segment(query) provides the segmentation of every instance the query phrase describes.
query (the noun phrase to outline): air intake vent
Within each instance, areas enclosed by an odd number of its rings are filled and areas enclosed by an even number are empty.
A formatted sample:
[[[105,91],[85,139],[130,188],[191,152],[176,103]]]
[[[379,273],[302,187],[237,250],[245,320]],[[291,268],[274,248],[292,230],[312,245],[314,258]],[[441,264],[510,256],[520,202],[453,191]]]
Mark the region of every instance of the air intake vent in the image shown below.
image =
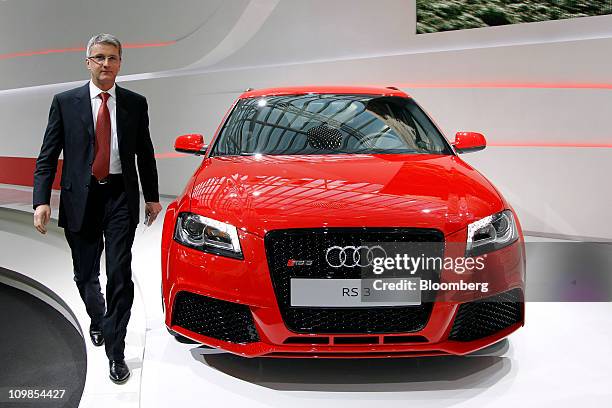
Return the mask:
[[[182,291],[177,294],[174,304],[172,324],[202,335],[229,342],[238,343],[248,343],[260,341],[250,310],[247,306]]]
[[[327,337],[316,337],[312,336],[314,337],[291,337],[287,338],[284,342],[284,344],[299,344],[303,345],[322,344],[329,344],[329,338]]]
[[[425,343],[429,340],[423,336],[411,335],[407,336],[384,336],[384,344],[397,344],[418,343]]]
[[[523,314],[523,298],[521,289],[515,289],[504,293],[481,300],[470,302],[460,305],[451,332],[449,336],[449,340],[462,341],[471,341],[486,337],[506,328],[522,320]]]
[[[339,345],[350,345],[371,344],[379,344],[379,338],[374,336],[361,336],[359,337],[334,337],[334,344]]]

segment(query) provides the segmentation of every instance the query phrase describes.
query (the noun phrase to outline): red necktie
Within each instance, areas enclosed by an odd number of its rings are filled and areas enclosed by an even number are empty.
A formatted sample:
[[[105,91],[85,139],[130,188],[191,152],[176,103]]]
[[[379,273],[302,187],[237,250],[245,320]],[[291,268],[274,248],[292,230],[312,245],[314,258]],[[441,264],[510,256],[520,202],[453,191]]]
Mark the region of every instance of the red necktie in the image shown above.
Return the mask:
[[[106,92],[102,92],[100,95],[102,102],[98,111],[95,135],[96,139],[95,148],[95,154],[92,171],[97,180],[101,180],[107,177],[109,173],[110,157],[111,125],[110,115],[107,103],[110,94]]]

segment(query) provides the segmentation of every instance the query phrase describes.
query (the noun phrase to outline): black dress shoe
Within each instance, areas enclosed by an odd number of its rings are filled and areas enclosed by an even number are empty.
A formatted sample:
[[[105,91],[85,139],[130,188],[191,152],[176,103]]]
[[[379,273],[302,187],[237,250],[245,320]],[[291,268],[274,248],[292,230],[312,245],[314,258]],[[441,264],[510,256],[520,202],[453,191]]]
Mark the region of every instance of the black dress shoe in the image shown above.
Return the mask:
[[[98,327],[93,325],[91,325],[89,331],[90,338],[94,346],[100,346],[104,344],[104,338],[102,334],[102,330]]]
[[[130,372],[124,360],[110,360],[109,363],[110,372],[109,377],[115,384],[122,384],[126,382],[130,376]]]

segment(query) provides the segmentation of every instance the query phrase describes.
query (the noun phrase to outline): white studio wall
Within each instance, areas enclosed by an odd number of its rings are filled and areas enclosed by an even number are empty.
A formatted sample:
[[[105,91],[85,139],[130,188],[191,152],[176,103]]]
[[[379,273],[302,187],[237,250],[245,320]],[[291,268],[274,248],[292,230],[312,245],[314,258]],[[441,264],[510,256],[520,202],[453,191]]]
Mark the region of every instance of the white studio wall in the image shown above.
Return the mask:
[[[170,157],[175,136],[186,133],[202,133],[209,142],[229,106],[245,88],[319,84],[397,86],[412,95],[434,117],[451,142],[457,130],[483,131],[491,146],[481,152],[462,156],[492,180],[516,209],[526,231],[611,239],[608,211],[612,198],[607,175],[612,174],[612,127],[609,120],[612,101],[612,47],[612,16],[606,16],[429,34],[415,35],[415,1],[319,0],[301,1],[293,0],[224,1],[186,2],[183,12],[167,8],[166,2],[128,2],[125,7],[136,17],[131,24],[107,19],[108,24],[81,27],[77,37],[64,34],[51,42],[44,32],[54,28],[41,26],[40,43],[31,34],[23,44],[15,33],[27,28],[12,27],[16,31],[4,37],[1,55],[13,55],[21,51],[82,44],[95,32],[108,30],[128,43],[144,43],[150,40],[139,34],[145,28],[155,43],[175,42],[161,47],[125,48],[122,85],[148,96],[152,134],[159,157],[160,189],[165,194],[179,194],[201,159],[193,157]],[[38,153],[52,95],[87,80],[82,51],[60,53],[0,58],[0,134],[2,138],[1,157],[35,157]],[[53,1],[55,14],[76,6],[74,1]],[[94,2],[79,2],[79,17],[86,20]],[[25,10],[10,1],[8,11]],[[0,20],[11,18],[2,10]],[[151,22],[160,29],[151,31]]]

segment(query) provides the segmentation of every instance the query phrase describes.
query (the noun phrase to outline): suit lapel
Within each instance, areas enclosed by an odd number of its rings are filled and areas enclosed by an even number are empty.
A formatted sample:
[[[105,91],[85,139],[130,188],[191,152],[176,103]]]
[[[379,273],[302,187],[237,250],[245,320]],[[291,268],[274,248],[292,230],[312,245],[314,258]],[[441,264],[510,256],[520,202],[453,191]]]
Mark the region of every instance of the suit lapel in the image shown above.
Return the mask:
[[[124,130],[127,123],[129,113],[127,109],[127,104],[125,99],[125,95],[122,88],[116,85],[116,99],[117,97],[116,106],[117,135],[120,152],[124,135]]]
[[[94,126],[90,95],[89,88],[89,82],[82,87],[78,90],[75,101],[79,115],[88,133],[90,138],[90,142],[93,142],[94,138]]]

